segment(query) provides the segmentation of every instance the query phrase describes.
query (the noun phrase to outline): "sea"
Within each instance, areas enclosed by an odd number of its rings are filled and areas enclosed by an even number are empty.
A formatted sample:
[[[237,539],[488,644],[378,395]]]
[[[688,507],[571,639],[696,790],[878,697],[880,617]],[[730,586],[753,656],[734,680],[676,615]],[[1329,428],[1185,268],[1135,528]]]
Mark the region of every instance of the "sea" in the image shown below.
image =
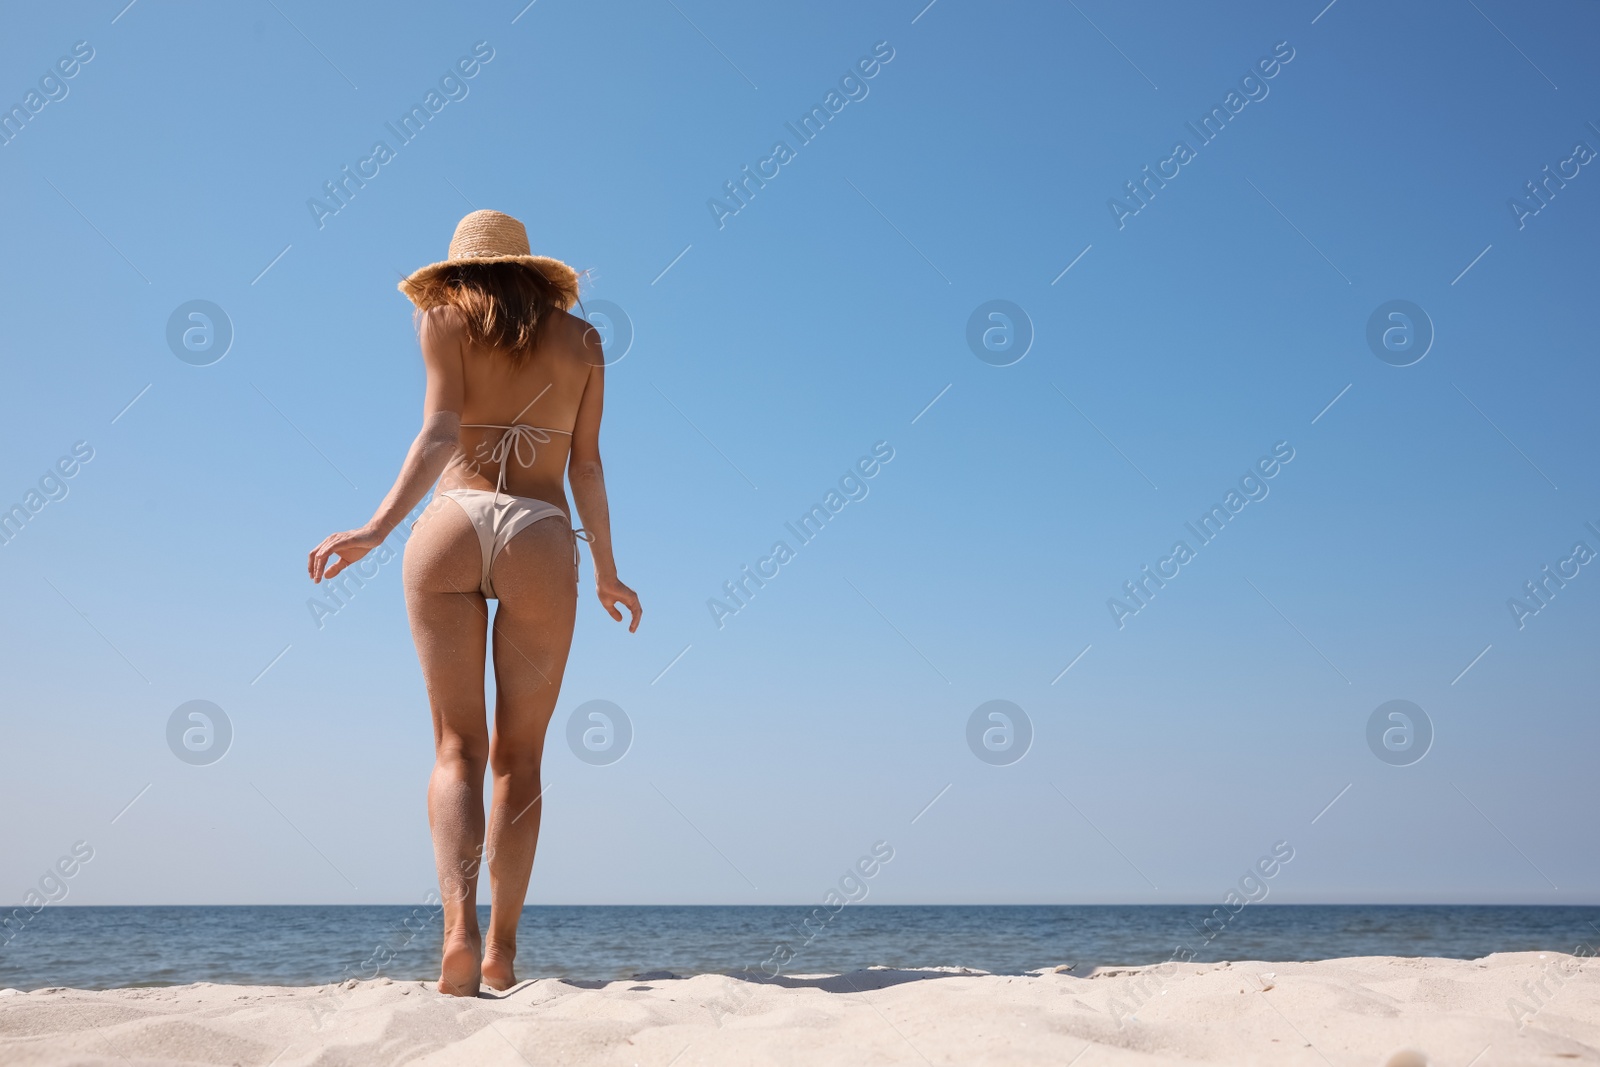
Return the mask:
[[[1181,953],[1198,961],[1244,960],[1293,961],[1365,956],[1479,958],[1495,952],[1542,951],[1590,954],[1600,942],[1600,907],[1479,905],[1248,905],[1235,914],[1208,905],[1070,906],[912,906],[860,904],[831,909],[799,906],[528,906],[521,915],[518,977],[603,982],[647,974],[752,973],[807,975],[842,973],[877,966],[910,970],[943,967],[1014,975],[1066,966],[1083,975],[1096,966],[1159,964]],[[179,906],[101,907],[58,905],[12,913],[0,934],[0,988],[27,990],[55,987],[94,989],[200,983],[306,986],[356,979],[424,980],[437,977],[442,925],[437,906]]]

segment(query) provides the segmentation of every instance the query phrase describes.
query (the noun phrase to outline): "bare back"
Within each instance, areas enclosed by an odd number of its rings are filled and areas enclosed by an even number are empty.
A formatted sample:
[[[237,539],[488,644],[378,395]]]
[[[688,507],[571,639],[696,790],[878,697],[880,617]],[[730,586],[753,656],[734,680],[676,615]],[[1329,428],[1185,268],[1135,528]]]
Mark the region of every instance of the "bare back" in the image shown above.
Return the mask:
[[[593,327],[582,319],[560,310],[550,310],[540,324],[534,353],[517,365],[502,352],[472,344],[459,326],[460,312],[446,306],[427,313],[441,318],[440,330],[456,337],[460,353],[462,390],[460,446],[439,480],[439,490],[463,488],[495,490],[502,466],[494,453],[506,432],[502,427],[522,424],[539,430],[506,448],[504,491],[512,495],[537,498],[559,506],[571,516],[563,480],[570,457],[597,446],[599,391],[589,386],[603,366]]]

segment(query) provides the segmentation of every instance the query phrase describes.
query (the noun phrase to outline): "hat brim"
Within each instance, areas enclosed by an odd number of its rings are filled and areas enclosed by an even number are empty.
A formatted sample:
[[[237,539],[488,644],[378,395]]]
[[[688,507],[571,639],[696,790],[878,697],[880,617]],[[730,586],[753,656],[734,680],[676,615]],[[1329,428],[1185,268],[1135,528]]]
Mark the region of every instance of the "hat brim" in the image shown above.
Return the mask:
[[[500,263],[517,263],[538,271],[556,290],[562,310],[568,310],[579,301],[579,273],[570,266],[551,257],[526,255],[503,255],[499,256],[473,256],[441,261],[421,268],[397,284],[398,288],[420,309],[426,309],[425,300],[437,276],[452,267],[467,264]]]

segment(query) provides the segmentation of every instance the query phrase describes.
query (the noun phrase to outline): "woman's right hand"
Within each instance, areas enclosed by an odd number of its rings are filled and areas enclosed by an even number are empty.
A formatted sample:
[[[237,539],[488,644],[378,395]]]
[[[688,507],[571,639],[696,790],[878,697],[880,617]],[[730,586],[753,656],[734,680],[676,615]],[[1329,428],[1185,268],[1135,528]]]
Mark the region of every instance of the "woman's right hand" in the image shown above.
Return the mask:
[[[616,606],[620,603],[631,612],[631,621],[628,628],[630,633],[636,632],[642,613],[638,596],[632,589],[624,584],[614,575],[603,577],[596,575],[596,590],[603,607],[615,621],[622,622],[623,616]]]
[[[376,529],[368,527],[332,534],[308,554],[308,573],[314,583],[335,577],[347,567],[363,558],[369,552],[383,543],[384,535]],[[336,556],[333,562],[329,563],[330,558]]]

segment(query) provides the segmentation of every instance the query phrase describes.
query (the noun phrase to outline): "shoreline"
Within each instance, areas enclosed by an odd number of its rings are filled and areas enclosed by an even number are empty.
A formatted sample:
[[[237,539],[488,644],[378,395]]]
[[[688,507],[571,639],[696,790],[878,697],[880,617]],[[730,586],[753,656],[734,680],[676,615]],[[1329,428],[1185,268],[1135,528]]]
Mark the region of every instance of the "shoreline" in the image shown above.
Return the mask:
[[[325,1062],[457,1064],[586,1063],[668,1065],[870,1061],[894,1063],[1050,1062],[1083,1064],[1424,1064],[1600,1063],[1600,971],[1589,958],[1551,952],[1518,952],[1475,959],[1371,956],[1301,962],[1252,961],[1097,967],[1083,975],[1052,969],[1009,976],[951,968],[857,970],[841,974],[764,977],[653,972],[611,982],[541,977],[474,999],[442,997],[427,982],[384,979],[308,987],[199,984],[88,991],[51,987],[31,992],[0,991],[0,1060],[19,1065],[168,1061],[289,1067]],[[1392,1059],[1407,1048],[1428,1059]]]
[[[914,906],[862,902],[833,915],[783,906],[528,906],[521,919],[525,969],[542,977],[619,980],[644,970],[670,970],[682,976],[741,972],[840,973],[875,967],[956,966],[993,974],[1018,975],[1046,966],[1073,964],[1080,975],[1096,965],[1147,965],[1252,959],[1309,961],[1392,954],[1470,960],[1497,952],[1552,951],[1592,955],[1600,907],[1476,905],[1314,906],[1271,902],[1248,906],[1232,917],[1176,905]],[[425,979],[437,974],[442,924],[430,907],[357,905],[113,906],[70,905],[47,908],[0,948],[0,987],[98,989],[201,982],[288,987],[358,978]]]

